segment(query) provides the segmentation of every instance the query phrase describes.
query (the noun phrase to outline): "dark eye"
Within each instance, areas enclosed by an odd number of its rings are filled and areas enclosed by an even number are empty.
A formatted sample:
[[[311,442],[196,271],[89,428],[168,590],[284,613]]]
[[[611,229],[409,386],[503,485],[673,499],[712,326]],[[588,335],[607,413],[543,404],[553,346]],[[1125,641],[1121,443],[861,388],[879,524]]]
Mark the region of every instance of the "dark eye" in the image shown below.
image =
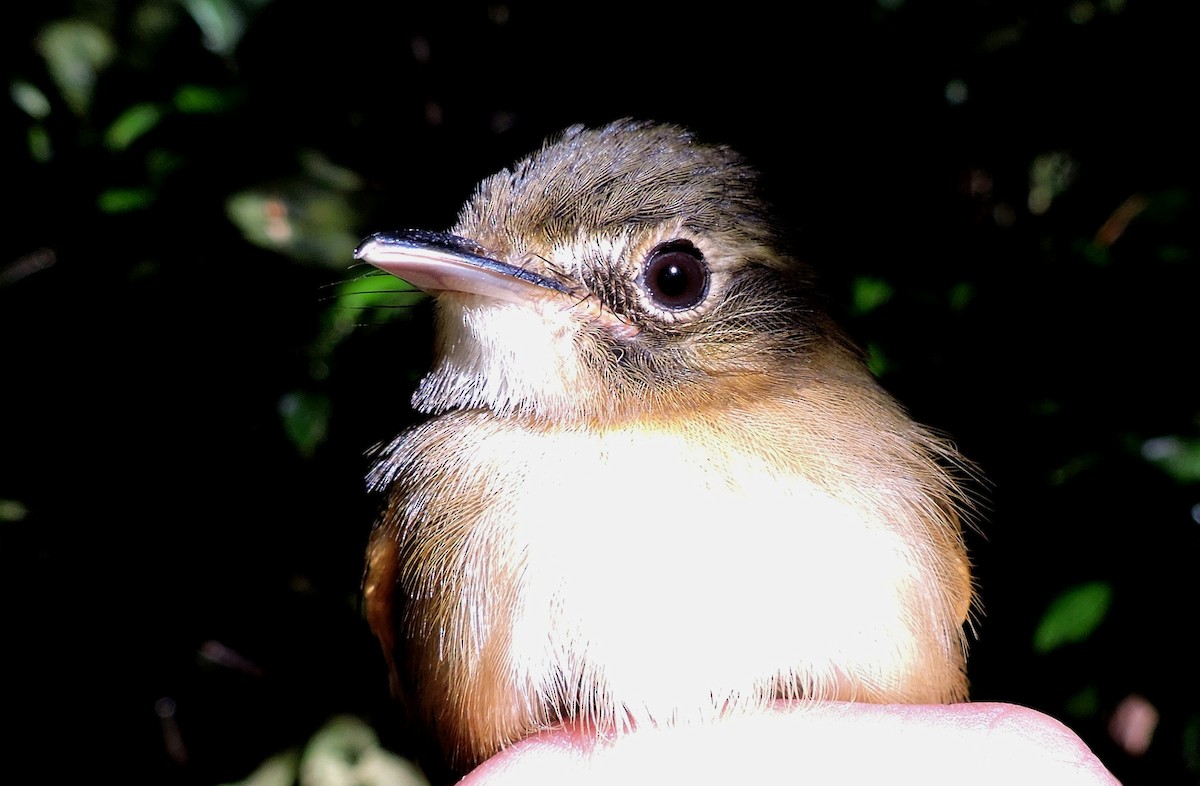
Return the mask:
[[[661,244],[653,249],[647,257],[642,274],[642,286],[655,304],[668,310],[684,310],[694,307],[702,301],[708,290],[709,272],[701,253],[691,242],[679,240]]]

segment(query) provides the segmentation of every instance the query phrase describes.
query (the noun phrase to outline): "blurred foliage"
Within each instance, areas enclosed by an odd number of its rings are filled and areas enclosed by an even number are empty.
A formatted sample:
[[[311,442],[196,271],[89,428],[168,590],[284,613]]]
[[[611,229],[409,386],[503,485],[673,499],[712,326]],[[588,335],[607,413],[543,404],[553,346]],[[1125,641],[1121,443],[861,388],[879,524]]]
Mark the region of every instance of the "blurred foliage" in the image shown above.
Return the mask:
[[[240,228],[248,241],[286,255],[296,260],[341,269],[345,267],[346,249],[354,247],[359,237],[352,231],[356,215],[353,196],[362,189],[361,179],[354,173],[336,167],[317,153],[309,151],[300,157],[302,172],[297,176],[245,190],[231,196],[225,205],[230,220]]]
[[[1094,582],[1071,588],[1055,598],[1041,619],[1034,633],[1034,649],[1040,653],[1046,653],[1065,645],[1086,641],[1102,623],[1112,604],[1112,587],[1104,582]]]
[[[87,21],[80,19],[66,19],[49,23],[43,27],[35,42],[35,46],[44,59],[60,96],[73,113],[84,116],[89,111],[98,74],[110,64],[114,57],[114,42],[106,31]]]
[[[777,18],[732,8],[715,15],[617,1],[592,10],[586,24],[538,3],[324,4],[262,0],[58,0],[16,13],[4,26],[4,173],[14,198],[0,256],[0,360],[5,418],[0,428],[0,587],[13,640],[3,663],[12,684],[40,688],[10,707],[27,753],[160,783],[303,782],[300,750],[335,715],[362,717],[391,749],[409,752],[357,602],[362,550],[376,503],[362,491],[368,449],[415,421],[406,401],[429,358],[432,330],[423,295],[353,264],[357,239],[382,228],[446,228],[473,184],[567,124],[636,116],[678,122],[741,150],[764,170],[774,199],[881,378],[921,419],[953,435],[991,480],[974,552],[985,607],[970,665],[975,698],[1023,703],[1069,720],[1125,783],[1200,783],[1200,687],[1191,635],[1200,588],[1200,403],[1196,390],[1198,261],[1192,4],[1119,0],[987,1],[885,0],[793,7]],[[1157,712],[1144,751],[1116,728],[1135,695]]]
[[[301,753],[289,750],[270,757],[247,778],[238,782],[236,786],[381,786],[428,786],[428,781],[415,765],[390,753],[382,748],[374,731],[360,719],[349,716],[334,717],[314,734]]]
[[[866,277],[859,277],[854,280],[852,295],[852,309],[854,314],[862,315],[874,310],[888,301],[894,294],[894,289],[888,282],[878,278]]]
[[[0,499],[0,521],[7,522],[15,522],[24,519],[28,513],[27,508],[17,500]]]
[[[1179,483],[1188,484],[1200,483],[1200,438],[1185,438],[1173,436],[1152,438],[1142,444],[1142,455],[1159,466]]]

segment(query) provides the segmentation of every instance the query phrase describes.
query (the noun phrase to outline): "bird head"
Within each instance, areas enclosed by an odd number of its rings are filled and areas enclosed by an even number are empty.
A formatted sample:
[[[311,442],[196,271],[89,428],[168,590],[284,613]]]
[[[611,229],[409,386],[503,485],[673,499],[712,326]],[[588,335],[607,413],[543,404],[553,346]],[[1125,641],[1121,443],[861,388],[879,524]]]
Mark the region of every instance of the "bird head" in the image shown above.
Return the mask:
[[[756,173],[732,149],[698,143],[689,132],[673,126],[621,121],[594,131],[574,126],[530,156],[481,182],[448,234],[413,231],[374,234],[359,247],[355,256],[436,296],[438,325],[437,360],[414,396],[414,406],[429,413],[476,408],[555,421],[602,420],[691,411],[705,404],[758,396],[806,361],[809,348],[846,347],[814,299],[809,270],[785,253],[767,205],[760,199]]]

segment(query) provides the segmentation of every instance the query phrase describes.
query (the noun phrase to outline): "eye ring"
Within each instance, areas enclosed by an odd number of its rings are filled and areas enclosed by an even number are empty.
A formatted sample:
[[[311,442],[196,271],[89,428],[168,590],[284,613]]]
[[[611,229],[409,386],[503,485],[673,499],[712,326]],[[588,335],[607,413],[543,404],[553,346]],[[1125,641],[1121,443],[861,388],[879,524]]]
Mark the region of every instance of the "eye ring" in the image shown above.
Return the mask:
[[[703,301],[709,290],[710,273],[702,253],[688,240],[674,240],[659,244],[647,254],[639,281],[641,287],[655,306],[670,311],[684,311],[695,307]]]

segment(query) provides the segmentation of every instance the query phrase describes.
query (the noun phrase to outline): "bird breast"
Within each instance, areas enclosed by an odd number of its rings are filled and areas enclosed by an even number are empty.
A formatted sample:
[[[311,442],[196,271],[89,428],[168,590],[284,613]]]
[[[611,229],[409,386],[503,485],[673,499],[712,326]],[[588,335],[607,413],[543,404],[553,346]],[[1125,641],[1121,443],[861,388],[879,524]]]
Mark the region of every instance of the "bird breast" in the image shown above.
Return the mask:
[[[955,519],[939,520],[948,487],[909,421],[884,407],[899,432],[880,439],[878,412],[858,439],[844,416],[835,430],[822,420],[820,395],[730,413],[698,412],[689,418],[562,426],[475,411],[446,414],[402,436],[376,470],[375,483],[399,488],[371,547],[397,549],[400,586],[409,588],[403,620],[413,684],[448,747],[470,761],[565,716],[614,732],[637,724],[690,722],[764,705],[779,697],[922,702],[954,701],[965,696],[961,626],[971,592]]]

